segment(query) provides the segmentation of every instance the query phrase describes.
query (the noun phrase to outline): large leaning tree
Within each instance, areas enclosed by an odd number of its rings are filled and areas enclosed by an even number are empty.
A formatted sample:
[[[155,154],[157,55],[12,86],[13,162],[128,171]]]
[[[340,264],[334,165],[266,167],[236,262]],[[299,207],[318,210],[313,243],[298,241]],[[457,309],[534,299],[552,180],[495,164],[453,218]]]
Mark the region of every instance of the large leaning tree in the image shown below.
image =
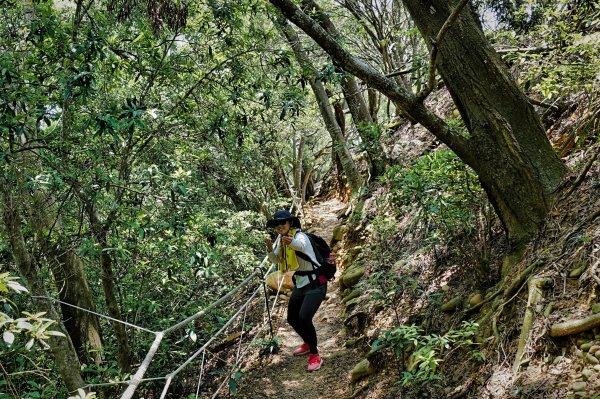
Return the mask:
[[[477,17],[466,0],[403,0],[404,4],[425,40],[431,53],[430,82],[427,89],[420,93],[413,93],[348,51],[311,16],[311,10],[298,7],[293,0],[270,0],[288,19],[316,41],[331,57],[334,63],[378,90],[395,102],[406,114],[421,124],[448,146],[466,163],[474,169],[504,225],[512,245],[519,246],[528,241],[538,230],[549,210],[555,193],[567,170],[553,150],[537,115],[526,97],[513,80],[504,64],[485,37]],[[424,100],[432,89],[436,71],[439,73],[452,96],[466,126],[467,133],[456,131],[424,105]]]

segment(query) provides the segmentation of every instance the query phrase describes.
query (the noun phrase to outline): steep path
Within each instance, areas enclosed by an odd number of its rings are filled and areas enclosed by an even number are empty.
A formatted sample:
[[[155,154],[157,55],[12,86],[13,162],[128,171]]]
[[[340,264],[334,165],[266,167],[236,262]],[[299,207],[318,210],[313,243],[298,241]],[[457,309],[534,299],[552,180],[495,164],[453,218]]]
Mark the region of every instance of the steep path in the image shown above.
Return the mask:
[[[294,399],[333,398],[346,398],[352,395],[352,388],[349,382],[350,371],[359,360],[358,355],[351,350],[344,348],[344,339],[338,335],[343,325],[341,314],[342,309],[337,280],[328,287],[328,298],[323,302],[314,319],[319,339],[319,349],[324,362],[320,370],[311,373],[307,372],[307,356],[293,357],[291,353],[302,341],[287,323],[285,308],[287,304],[287,298],[282,298],[275,322],[278,327],[276,334],[282,340],[280,353],[266,357],[257,358],[250,364],[246,368],[237,397],[248,399],[263,398]],[[322,236],[329,242],[332,236],[334,227],[338,223],[336,215],[345,205],[336,200],[329,200],[313,205],[306,213],[303,223],[310,227],[310,231]]]

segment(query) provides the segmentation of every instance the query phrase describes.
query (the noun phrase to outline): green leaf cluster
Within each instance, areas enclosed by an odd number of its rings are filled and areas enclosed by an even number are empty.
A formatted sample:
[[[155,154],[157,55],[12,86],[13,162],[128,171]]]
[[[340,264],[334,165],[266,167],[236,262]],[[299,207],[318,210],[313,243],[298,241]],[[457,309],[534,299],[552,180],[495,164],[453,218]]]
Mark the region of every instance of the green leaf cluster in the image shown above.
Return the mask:
[[[504,24],[493,35],[493,40],[503,47],[514,47],[519,49],[504,54],[505,59],[519,74],[519,81],[526,92],[541,96],[547,100],[555,101],[571,93],[578,92],[594,93],[599,78],[600,64],[600,36],[598,32],[600,25],[600,3],[596,0],[579,0],[575,1],[557,0],[542,2],[526,0],[517,2],[507,1],[490,1],[490,7],[497,11],[497,15]]]
[[[443,240],[447,240],[459,234],[467,234],[475,228],[475,219],[476,211],[484,201],[485,196],[473,171],[469,168],[450,150],[442,150],[429,153],[421,157],[411,167],[396,166],[392,167],[386,172],[385,179],[390,187],[390,199],[392,204],[403,213],[414,212],[416,222],[425,232],[425,242],[433,244],[438,243]]]
[[[474,341],[478,328],[477,323],[463,321],[460,329],[447,331],[444,335],[432,334],[426,334],[420,327],[413,325],[403,325],[384,332],[382,337],[374,341],[371,346],[371,354],[384,350],[391,351],[395,358],[401,361],[404,369],[401,373],[401,378],[398,382],[404,386],[418,389],[439,380],[443,379],[440,369],[443,365],[444,359],[452,352],[460,348],[464,348],[472,354],[475,358],[482,359],[481,353],[476,350],[477,346]]]

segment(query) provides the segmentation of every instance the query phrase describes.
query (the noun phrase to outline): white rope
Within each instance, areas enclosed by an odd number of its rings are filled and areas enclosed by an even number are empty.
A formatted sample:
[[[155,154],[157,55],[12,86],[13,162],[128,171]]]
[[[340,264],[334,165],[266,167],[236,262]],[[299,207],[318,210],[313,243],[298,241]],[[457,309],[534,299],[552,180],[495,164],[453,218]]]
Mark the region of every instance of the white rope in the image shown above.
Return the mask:
[[[163,395],[167,395],[166,394],[174,376],[177,374],[200,353],[202,353],[201,367],[199,375],[198,384],[196,392],[196,398],[198,398],[203,375],[206,356],[206,349],[215,339],[219,335],[233,322],[243,309],[245,309],[244,316],[244,324],[249,304],[259,292],[261,287],[258,287],[246,302],[218,332],[197,351],[181,366],[174,372],[168,375],[159,377],[141,379],[140,382],[167,380],[163,389]],[[232,368],[232,370],[237,366],[252,346],[260,337],[260,333],[266,330],[268,320],[265,320],[258,330],[255,337],[250,341],[244,351],[240,353],[241,345],[241,337],[238,349],[238,353],[235,365]],[[110,386],[126,384],[132,381],[127,379],[126,381],[114,382],[109,383],[91,384],[86,385],[86,388],[105,386]],[[213,397],[217,395],[228,380],[226,378],[215,393]],[[161,335],[160,332],[157,337]],[[245,324],[242,325],[243,329]]]
[[[241,346],[243,338],[244,331],[246,322],[248,307],[246,307],[244,311],[244,314],[242,322],[240,337],[238,344],[237,352],[236,357],[236,362],[238,361],[240,353]],[[261,288],[260,286],[259,289]]]
[[[283,275],[279,283],[277,293],[276,291],[275,299],[271,308],[271,310],[270,314],[272,315],[274,311],[276,304],[277,306],[277,301],[280,295],[280,292],[284,281],[284,277]]]
[[[50,300],[55,302],[69,306],[89,313],[107,319],[114,321],[118,323],[126,325],[133,328],[151,333],[156,335],[156,332],[130,323],[105,315],[75,305],[53,298],[45,296],[32,296],[32,298],[37,298]]]
[[[204,351],[202,355],[202,358],[198,382],[196,393],[196,399],[198,399],[198,397],[202,380],[203,373],[204,369],[205,359],[206,352]]]
[[[169,387],[171,383],[173,377],[172,375],[168,375],[166,381],[166,382],[160,397],[161,399],[165,398]]]
[[[236,361],[236,363],[231,369],[232,372],[239,364],[246,354],[251,349],[253,345],[259,338],[262,331],[266,331],[268,323],[268,320],[263,320],[263,324],[259,328],[255,336],[248,344],[245,350],[244,350]],[[217,389],[213,395],[211,399],[214,399],[218,394],[225,384],[229,379],[229,376],[227,376]],[[279,287],[281,289],[281,283]],[[279,289],[278,292],[279,294]]]
[[[158,348],[163,336],[180,328],[186,325],[190,322],[202,317],[210,310],[221,304],[231,297],[235,293],[248,284],[258,273],[259,273],[256,269],[253,273],[232,290],[202,310],[169,328],[158,334],[156,339],[146,357],[136,372],[129,385],[121,397],[121,399],[131,399],[133,395],[144,375]],[[258,268],[263,266],[267,261],[269,257],[265,257]],[[151,350],[156,347],[154,351]]]
[[[163,392],[160,398],[164,399],[171,383],[173,377],[174,377],[201,353],[205,351],[209,344],[213,342],[216,338],[230,326],[240,314],[251,302],[262,287],[259,286],[241,308],[239,308],[236,312],[223,326],[220,330],[216,333],[199,349],[194,353],[180,366],[174,371],[170,373],[167,377],[167,381],[163,390]]]
[[[223,296],[221,298],[202,310],[178,323],[171,327],[163,331],[165,334],[177,330],[186,325],[190,322],[195,320],[205,315],[207,311],[219,305],[232,296],[238,291],[249,283],[252,279],[258,275],[258,271],[255,271],[243,281],[236,287],[231,291]],[[260,267],[264,264],[265,260],[263,261],[259,267]]]
[[[234,370],[240,363],[244,356],[250,349],[251,348],[253,343],[257,340],[261,331],[262,330],[266,330],[267,323],[264,323],[261,327],[257,333],[257,334],[254,339],[250,342],[244,351],[236,362],[232,367],[230,370],[230,372]],[[211,399],[217,398],[216,397],[225,384],[225,383],[229,381],[230,376],[226,376],[224,380],[219,386],[213,395]]]
[[[226,376],[226,377],[223,381],[219,386],[211,398],[211,399],[215,399],[218,394],[224,385],[228,382],[230,377],[228,376]]]

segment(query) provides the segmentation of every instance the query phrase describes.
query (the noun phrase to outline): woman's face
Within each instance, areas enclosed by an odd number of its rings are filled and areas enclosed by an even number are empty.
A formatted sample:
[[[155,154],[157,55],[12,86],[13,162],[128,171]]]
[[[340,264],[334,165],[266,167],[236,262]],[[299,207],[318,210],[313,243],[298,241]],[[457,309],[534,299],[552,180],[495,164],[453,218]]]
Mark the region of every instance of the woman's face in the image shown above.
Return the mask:
[[[289,231],[291,227],[291,225],[289,221],[287,219],[286,221],[274,227],[275,231],[279,234],[283,236],[287,234]]]

